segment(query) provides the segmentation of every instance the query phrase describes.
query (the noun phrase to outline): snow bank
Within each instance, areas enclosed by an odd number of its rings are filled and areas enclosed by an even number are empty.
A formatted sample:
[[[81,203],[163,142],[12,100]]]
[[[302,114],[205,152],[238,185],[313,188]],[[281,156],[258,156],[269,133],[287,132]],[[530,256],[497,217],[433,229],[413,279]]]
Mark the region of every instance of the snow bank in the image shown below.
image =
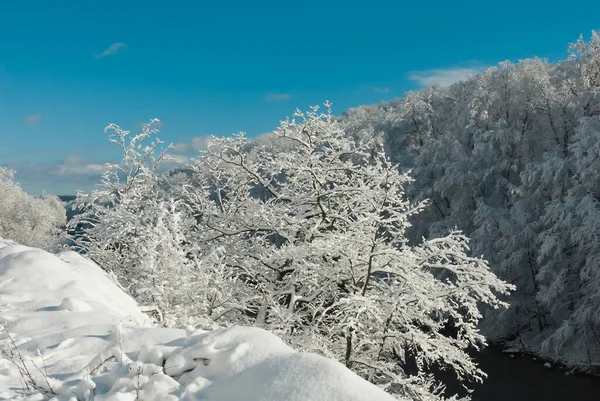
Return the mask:
[[[339,363],[314,354],[296,352],[275,335],[258,328],[236,327],[212,331],[154,328],[133,300],[120,289],[98,266],[74,252],[65,252],[58,255],[0,240],[0,319],[5,325],[0,342],[8,354],[17,346],[36,386],[57,400],[83,400],[110,401],[139,400],[278,401],[343,401],[387,401],[395,399],[354,374]],[[0,362],[0,399],[41,399],[40,393],[23,391],[22,378],[17,369],[19,362],[18,354],[13,354],[13,361],[6,355]]]

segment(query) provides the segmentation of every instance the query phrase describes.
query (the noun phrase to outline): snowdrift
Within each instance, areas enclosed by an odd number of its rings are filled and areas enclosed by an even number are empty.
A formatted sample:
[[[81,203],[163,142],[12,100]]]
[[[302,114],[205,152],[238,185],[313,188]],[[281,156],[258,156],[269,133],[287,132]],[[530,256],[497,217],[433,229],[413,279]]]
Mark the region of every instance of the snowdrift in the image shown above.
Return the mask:
[[[123,292],[114,281],[95,264],[76,253],[68,251],[55,255],[0,239],[0,320],[4,325],[0,337],[3,353],[0,363],[0,399],[39,399],[112,401],[135,400],[284,401],[357,401],[361,400],[390,401],[394,398],[356,375],[337,362],[314,354],[296,352],[275,335],[261,329],[248,327],[232,327],[213,331],[168,329],[154,327],[132,298]]]

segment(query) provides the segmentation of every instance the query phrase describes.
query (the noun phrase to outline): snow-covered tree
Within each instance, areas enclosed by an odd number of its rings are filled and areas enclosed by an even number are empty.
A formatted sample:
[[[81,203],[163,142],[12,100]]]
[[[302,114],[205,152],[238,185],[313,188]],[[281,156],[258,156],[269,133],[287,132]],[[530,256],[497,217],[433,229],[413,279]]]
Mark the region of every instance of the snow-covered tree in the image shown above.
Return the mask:
[[[71,228],[80,228],[73,239],[79,248],[106,270],[113,273],[120,284],[128,289],[142,305],[147,306],[156,311],[160,320],[167,325],[183,325],[199,322],[189,320],[189,316],[203,316],[203,302],[196,302],[205,295],[197,288],[207,288],[208,284],[198,284],[200,280],[209,280],[201,275],[197,248],[192,238],[196,221],[188,207],[181,200],[174,197],[175,191],[163,182],[170,177],[160,177],[157,171],[161,163],[168,159],[167,152],[170,148],[161,149],[161,141],[152,137],[158,132],[155,127],[157,119],[143,126],[141,133],[135,136],[113,124],[106,128],[111,142],[117,144],[124,154],[121,163],[107,164],[101,184],[90,194],[79,193],[76,204],[84,211],[70,222]],[[179,173],[170,184],[175,185],[187,181]],[[163,188],[170,188],[171,194]]]
[[[14,171],[0,166],[0,238],[10,239],[24,245],[53,250],[61,243],[61,233],[66,223],[66,211],[61,201],[56,196],[46,195],[38,197],[27,194],[14,180]]]
[[[578,40],[570,46],[569,50],[571,51],[572,56],[579,59],[581,72],[582,76],[583,90],[590,92],[598,93],[600,90],[600,32],[593,30],[591,38],[587,43],[581,35]]]
[[[557,355],[571,363],[596,364],[600,362],[600,304],[598,296],[600,288],[600,275],[598,271],[598,263],[600,256],[600,204],[598,194],[598,171],[600,152],[600,119],[596,117],[585,117],[581,122],[574,137],[571,162],[575,165],[566,166],[576,174],[569,174],[569,187],[557,192],[548,206],[543,220],[546,224],[542,236],[544,241],[540,258],[543,262],[539,276],[542,287],[537,297],[553,311],[556,328],[550,332],[543,345],[545,351],[552,355]],[[556,180],[561,183],[567,180]]]
[[[381,149],[373,143],[353,141],[328,112],[322,115],[316,107],[306,113],[296,112],[293,119],[284,120],[275,134],[279,142],[295,144],[290,150],[275,154],[259,146],[246,151],[248,141],[243,133],[231,138],[215,138],[205,155],[189,165],[201,187],[189,187],[190,197],[199,201],[191,207],[201,214],[199,229],[201,241],[208,247],[225,247],[223,260],[236,281],[244,284],[231,308],[232,320],[241,318],[274,331],[301,348],[320,351],[336,358],[365,377],[393,392],[417,396],[426,377],[424,372],[433,365],[453,369],[461,380],[478,379],[483,375],[466,352],[467,348],[480,346],[486,341],[478,331],[479,305],[505,306],[495,295],[505,293],[511,288],[492,274],[484,260],[468,256],[468,239],[456,230],[411,247],[405,236],[409,218],[423,209],[424,203],[413,204],[406,199],[403,188],[412,180],[400,172]],[[401,371],[408,353],[416,356],[420,374],[409,378]]]
[[[161,142],[146,143],[149,138],[158,131],[153,127],[157,120],[153,120],[150,124],[145,124],[141,134],[130,137],[130,133],[112,124],[105,128],[105,132],[109,133],[109,141],[118,145],[123,153],[123,160],[116,164],[107,164],[101,182],[96,189],[89,194],[78,192],[75,206],[85,211],[77,216],[69,223],[71,228],[83,228],[83,234],[75,238],[76,244],[83,248],[89,256],[107,270],[118,270],[125,262],[124,257],[133,260],[138,256],[124,252],[137,237],[135,232],[139,222],[143,220],[143,212],[148,201],[153,201],[157,180],[156,169],[166,154],[166,150],[157,155],[157,149]]]

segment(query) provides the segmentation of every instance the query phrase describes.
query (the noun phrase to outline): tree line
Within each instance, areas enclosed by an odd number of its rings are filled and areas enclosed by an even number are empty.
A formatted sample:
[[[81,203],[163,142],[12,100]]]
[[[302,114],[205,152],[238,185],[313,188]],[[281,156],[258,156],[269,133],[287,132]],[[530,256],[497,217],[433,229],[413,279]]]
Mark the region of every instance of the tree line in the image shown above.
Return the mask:
[[[498,276],[517,286],[508,309],[490,312],[482,324],[483,331],[491,340],[507,340],[550,358],[576,365],[600,365],[600,34],[594,31],[589,41],[579,40],[570,46],[568,60],[553,64],[538,58],[523,60],[517,63],[504,62],[474,77],[446,88],[435,87],[407,94],[404,98],[389,103],[349,110],[342,117],[343,124],[357,138],[380,134],[392,158],[403,169],[410,169],[415,182],[407,188],[407,196],[414,201],[429,199],[430,206],[414,220],[408,236],[414,241],[438,235],[453,227],[459,228],[472,238],[472,254],[484,257]]]

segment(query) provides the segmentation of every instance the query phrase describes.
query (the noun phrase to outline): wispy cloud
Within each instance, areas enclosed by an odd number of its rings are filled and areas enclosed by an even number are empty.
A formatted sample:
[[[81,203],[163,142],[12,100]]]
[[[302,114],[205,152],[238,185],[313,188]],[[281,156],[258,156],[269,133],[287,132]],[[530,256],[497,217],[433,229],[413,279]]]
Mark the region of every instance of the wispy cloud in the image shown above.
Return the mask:
[[[452,85],[454,83],[465,80],[472,76],[484,71],[487,68],[483,66],[468,66],[470,67],[465,67],[441,69],[434,69],[411,72],[408,76],[409,80],[417,82],[422,87],[437,86],[441,86],[443,87]]]
[[[160,171],[166,171],[181,167],[195,157],[199,157],[199,152],[206,150],[211,140],[211,136],[200,136],[198,137],[182,138],[180,142],[174,143],[172,148],[168,154],[171,160],[164,162],[161,167]]]
[[[76,190],[80,189],[86,191],[90,191],[96,184],[100,182],[105,166],[103,162],[91,160],[87,160],[78,156],[69,156],[64,159],[54,161],[34,163],[14,162],[3,164],[12,169],[16,170],[16,179],[27,192],[36,193],[40,193],[45,192],[57,194],[75,194]]]
[[[197,154],[198,152],[206,149],[210,140],[210,136],[203,136],[197,137],[187,138],[183,141],[173,145],[172,153],[182,155]]]
[[[268,93],[264,96],[264,100],[269,101],[286,101],[290,99],[290,94],[286,93]]]
[[[380,93],[387,93],[391,90],[390,89],[386,87],[372,86],[367,86],[363,89],[373,92]]]
[[[32,114],[34,115],[29,115],[24,118],[24,121],[27,126],[33,126],[37,125],[40,121],[42,117],[42,115],[40,114]]]
[[[38,162],[36,157],[28,157],[29,162],[10,159],[14,156],[14,151],[6,152],[0,146],[0,165],[16,170],[16,179],[28,193],[39,193],[43,192],[68,195],[73,194],[78,190],[89,192],[100,182],[107,162],[114,163],[119,163],[119,157],[111,152],[112,146],[96,146],[65,148],[45,147],[19,149],[19,156],[27,155],[50,154],[57,156],[55,160]],[[206,149],[210,139],[209,135],[194,137],[182,138],[169,153],[172,160],[164,162],[159,169],[161,173],[175,168],[179,168],[193,157],[197,157],[199,151]]]
[[[105,168],[105,165],[100,163],[87,163],[82,159],[81,162],[76,164],[72,164],[66,163],[58,164],[53,172],[55,175],[66,176],[95,176],[99,177],[103,172]]]
[[[72,155],[68,157],[61,162],[56,163],[56,168],[52,172],[57,175],[86,175],[98,176],[103,173],[105,167],[105,163],[91,162],[79,156]]]
[[[119,42],[111,44],[106,50],[105,50],[101,53],[94,56],[97,59],[99,59],[107,56],[114,55],[124,52],[127,48],[127,45],[124,43]]]
[[[172,154],[168,155],[171,157],[173,163],[174,162],[176,164],[183,164],[187,163],[190,159],[190,157],[180,154]]]

